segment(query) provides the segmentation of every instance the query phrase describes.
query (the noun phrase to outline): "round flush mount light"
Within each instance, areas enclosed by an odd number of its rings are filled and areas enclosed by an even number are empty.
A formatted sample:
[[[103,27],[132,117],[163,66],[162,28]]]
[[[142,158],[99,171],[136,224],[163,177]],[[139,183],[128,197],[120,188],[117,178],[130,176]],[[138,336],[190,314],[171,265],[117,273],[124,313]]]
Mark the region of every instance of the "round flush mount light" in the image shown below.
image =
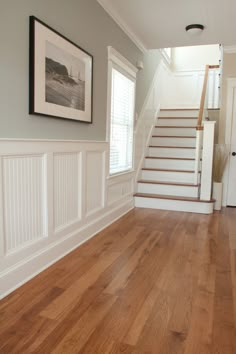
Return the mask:
[[[204,26],[200,24],[191,24],[187,26],[186,25],[185,31],[186,29],[186,32],[192,35],[196,35],[201,33],[204,29]]]

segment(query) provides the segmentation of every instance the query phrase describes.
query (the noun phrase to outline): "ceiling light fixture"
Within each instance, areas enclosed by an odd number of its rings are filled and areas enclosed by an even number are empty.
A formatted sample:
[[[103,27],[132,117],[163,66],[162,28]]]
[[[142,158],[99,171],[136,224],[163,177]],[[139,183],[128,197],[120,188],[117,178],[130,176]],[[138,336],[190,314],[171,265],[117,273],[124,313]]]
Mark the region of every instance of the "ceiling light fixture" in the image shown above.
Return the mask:
[[[199,34],[204,30],[204,26],[200,24],[191,24],[185,27],[186,32],[190,33],[191,35],[195,35]]]

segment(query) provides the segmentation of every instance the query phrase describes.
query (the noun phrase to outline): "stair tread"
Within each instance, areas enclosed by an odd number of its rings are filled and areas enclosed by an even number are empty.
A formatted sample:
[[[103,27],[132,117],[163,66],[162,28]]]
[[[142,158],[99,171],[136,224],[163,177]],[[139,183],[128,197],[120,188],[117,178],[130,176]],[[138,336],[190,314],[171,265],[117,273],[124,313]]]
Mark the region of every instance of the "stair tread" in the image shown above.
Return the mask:
[[[169,160],[177,160],[181,161],[182,160],[191,161],[195,161],[195,158],[186,158],[170,157],[161,157],[149,156],[144,157],[147,159],[154,159]]]
[[[190,147],[176,146],[161,146],[153,145],[149,145],[149,147],[154,148],[168,148],[183,149],[196,149],[196,147]]]
[[[181,139],[185,138],[190,139],[188,138],[196,139],[196,136],[164,136],[158,135],[154,135],[151,137],[162,138],[181,138]]]
[[[196,202],[212,203],[216,200],[212,199],[209,201],[199,199],[201,198],[193,197],[182,197],[167,195],[154,194],[144,193],[136,193],[135,192],[134,197],[154,198],[159,199],[160,199],[185,201]]]
[[[166,169],[150,168],[144,168],[146,167],[142,168],[142,170],[155,171],[171,172],[176,172],[189,173],[193,173],[196,171],[192,170],[182,170],[170,169]]]
[[[164,119],[168,120],[173,119],[180,120],[184,119],[185,120],[196,120],[199,118],[197,117],[178,117],[172,116],[174,117],[158,117],[158,119]]]
[[[195,111],[195,110],[199,111],[199,108],[161,108],[160,111]]]
[[[169,128],[173,129],[174,128],[189,129],[196,129],[196,127],[194,126],[171,126],[173,125],[169,126],[162,126],[156,125],[155,128]]]
[[[188,183],[174,182],[168,182],[149,180],[138,180],[138,183],[155,184],[165,185],[178,186],[194,187],[198,187],[201,185],[197,184]]]

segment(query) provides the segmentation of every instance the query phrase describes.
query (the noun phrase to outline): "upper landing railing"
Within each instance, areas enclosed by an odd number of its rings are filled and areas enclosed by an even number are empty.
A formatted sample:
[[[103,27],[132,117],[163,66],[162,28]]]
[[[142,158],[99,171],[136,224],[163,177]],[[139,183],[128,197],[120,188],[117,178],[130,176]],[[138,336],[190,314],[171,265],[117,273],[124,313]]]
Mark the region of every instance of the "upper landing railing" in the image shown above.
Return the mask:
[[[200,105],[198,119],[197,127],[200,129],[202,127],[202,123],[208,116],[208,109],[209,89],[209,76],[210,70],[212,70],[219,69],[219,65],[206,65],[202,91]]]

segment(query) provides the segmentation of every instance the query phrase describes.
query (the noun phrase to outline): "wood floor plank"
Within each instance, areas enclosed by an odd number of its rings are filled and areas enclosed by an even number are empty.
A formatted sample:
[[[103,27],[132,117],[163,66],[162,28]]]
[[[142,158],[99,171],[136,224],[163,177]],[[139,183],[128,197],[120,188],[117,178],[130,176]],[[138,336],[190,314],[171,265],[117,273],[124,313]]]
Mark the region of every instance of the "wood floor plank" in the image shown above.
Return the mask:
[[[113,263],[116,258],[120,255],[118,252],[113,252],[103,259],[99,259],[97,263],[93,265],[93,267],[87,272],[78,280],[73,283],[62,295],[50,304],[47,308],[42,311],[40,315],[47,318],[54,319],[58,318],[61,313],[65,312],[68,307],[76,300],[77,301],[82,294],[90,287],[105,270],[109,265]]]
[[[49,292],[37,302],[31,302],[29,307],[24,306],[24,315],[15,317],[15,322],[4,331],[0,336],[0,352],[9,353],[19,353],[20,351],[19,347],[23,346],[27,341],[27,345],[31,340],[31,338],[43,328],[48,324],[52,325],[51,321],[38,317],[38,315],[45,306],[63,293],[63,289],[57,288],[49,289]],[[35,322],[35,318],[37,319]],[[8,340],[6,341],[6,337]]]
[[[216,258],[216,274],[215,291],[214,314],[212,342],[212,350],[216,353],[223,353],[227,354],[232,353],[236,353],[236,336],[234,318],[234,304],[232,283],[231,272],[232,273],[229,254],[229,241],[228,216],[226,211],[225,215],[219,216],[219,222],[218,243],[221,247],[217,247]]]
[[[94,265],[87,271],[85,271],[83,275],[76,281],[63,293],[61,297],[60,297],[50,304],[47,308],[42,311],[41,315],[47,318],[56,319],[60,314],[66,310],[66,307],[70,306],[75,300],[78,301],[78,299],[98,278],[119,256],[122,252],[110,252],[104,257],[100,257]],[[135,235],[144,230],[141,228],[136,228],[130,232],[131,236]],[[130,246],[130,242],[126,243],[122,251],[124,251],[126,247]],[[129,234],[126,238],[129,239]],[[131,241],[134,242],[134,240]]]
[[[235,329],[236,327],[236,250],[232,249],[230,253],[231,253],[230,257],[231,269],[231,273],[232,289],[233,295],[234,313],[234,319]]]
[[[103,291],[111,281],[115,275],[119,272],[136,250],[142,245],[143,239],[142,237],[146,237],[146,233],[144,231],[141,236],[140,233],[145,229],[141,228],[136,228],[132,231],[136,233],[137,240],[125,251],[118,257],[116,261],[109,266],[101,275],[92,286],[87,289],[84,293],[81,298],[78,298],[73,305],[65,312],[59,317],[58,322],[55,326],[51,326],[51,328],[48,332],[48,336],[42,336],[36,339],[39,344],[38,353],[45,352],[52,346],[54,347],[60,342],[61,338],[66,335],[66,333],[70,331],[72,325],[77,322],[78,318],[82,316],[96,299]],[[126,234],[131,236],[131,233]],[[137,237],[140,235],[141,237]]]
[[[165,289],[165,285],[167,288],[169,283],[173,285],[176,290],[176,286],[179,282],[179,276],[177,268],[179,267],[181,263],[179,255],[176,255],[176,261],[174,265],[170,259],[174,260],[174,257],[170,257],[166,256],[164,266],[164,271],[160,271],[156,278],[157,278],[153,288],[150,292],[143,305],[136,318],[125,339],[126,342],[133,345],[136,344],[141,333],[143,328],[152,312],[153,307],[161,289]],[[172,244],[172,248],[171,252],[174,253],[179,242],[177,238]],[[182,226],[182,222],[176,225],[175,231],[179,233]],[[183,252],[184,246],[182,243],[181,256],[183,256],[183,262],[184,260],[184,256]],[[184,252],[188,252],[187,248]],[[182,215],[184,218],[185,216],[183,213]],[[183,231],[185,233],[185,227]],[[180,218],[181,222],[183,220]]]
[[[43,272],[0,302],[0,354],[55,353],[105,354],[112,353],[141,354],[236,354],[236,250],[235,243],[236,209],[227,208],[212,215],[203,215],[138,208],[133,210],[77,249]]]
[[[110,294],[115,294],[124,287],[130,277],[134,272],[138,265],[138,264],[142,262],[142,257],[144,257],[146,253],[150,252],[153,247],[158,240],[160,235],[158,232],[154,231],[149,235],[147,235],[147,237],[142,244],[132,256],[128,262],[114,278],[105,290],[105,292],[109,293]]]
[[[167,256],[165,247],[159,247],[159,238],[158,238],[155,246],[151,251],[149,255],[140,266],[139,271],[135,273],[131,280],[121,294],[114,307],[95,332],[86,346],[82,349],[81,353],[90,353],[94,347],[99,347],[100,352],[103,352],[106,348],[106,344],[107,340],[101,338],[101,333],[106,333],[114,340],[118,340],[122,341],[125,337],[129,328],[135,320],[138,312],[151,290],[156,280],[158,273],[162,268]],[[167,239],[173,237],[174,237],[174,232],[162,236]],[[129,317],[126,316],[127,308],[129,312]],[[139,293],[139,296],[134,296]],[[179,215],[181,220],[180,213]]]
[[[162,271],[159,277],[157,275],[156,286],[157,286],[156,295],[159,293],[157,300],[146,322],[140,337],[137,343],[137,346],[148,352],[154,352],[157,347],[162,348],[162,353],[166,349],[164,346],[167,339],[169,343],[169,335],[172,334],[174,339],[178,339],[181,338],[181,333],[168,329],[172,314],[176,305],[176,299],[178,298],[182,283],[180,279],[185,277],[183,273],[186,262],[185,258],[188,254],[190,244],[186,235],[186,231],[188,230],[189,224],[184,221],[187,216],[183,213],[179,219],[179,223],[176,223],[172,236],[177,234],[179,237],[171,238],[170,241],[172,246],[165,258]],[[163,313],[165,314],[164,316],[165,320],[162,319]],[[156,310],[161,308],[161,311]]]
[[[55,349],[53,349],[51,353],[57,354],[66,353],[74,354],[79,352],[80,350],[87,341],[91,335],[96,329],[97,325],[98,325],[114,303],[118,299],[114,296],[107,294],[102,294],[89,309],[85,312],[83,316],[78,319],[78,321],[65,336]]]

